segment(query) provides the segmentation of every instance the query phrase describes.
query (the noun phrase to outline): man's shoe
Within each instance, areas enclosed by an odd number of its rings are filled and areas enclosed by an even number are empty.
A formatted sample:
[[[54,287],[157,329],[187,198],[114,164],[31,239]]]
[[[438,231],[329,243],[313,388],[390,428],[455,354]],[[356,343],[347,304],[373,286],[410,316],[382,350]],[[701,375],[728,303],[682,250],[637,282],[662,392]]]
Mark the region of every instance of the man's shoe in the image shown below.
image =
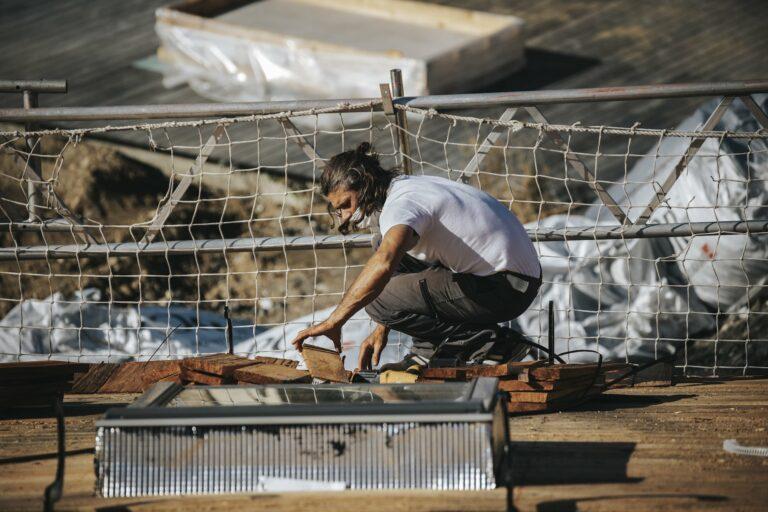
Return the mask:
[[[427,358],[417,355],[413,353],[409,353],[404,359],[398,362],[385,364],[380,367],[380,372],[391,370],[394,371],[417,371],[421,368],[426,367],[429,361]]]
[[[531,345],[527,343],[528,339],[525,335],[513,329],[507,328],[502,328],[501,335],[498,340],[484,356],[483,364],[501,364],[509,362],[521,361],[530,353]]]

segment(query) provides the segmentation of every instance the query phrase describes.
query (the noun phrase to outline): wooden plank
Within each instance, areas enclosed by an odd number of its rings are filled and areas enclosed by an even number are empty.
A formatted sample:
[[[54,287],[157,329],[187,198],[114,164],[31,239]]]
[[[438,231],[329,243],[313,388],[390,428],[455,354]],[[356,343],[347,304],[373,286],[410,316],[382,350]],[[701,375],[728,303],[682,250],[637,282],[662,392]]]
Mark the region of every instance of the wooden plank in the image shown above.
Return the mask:
[[[533,380],[540,381],[549,381],[563,379],[570,379],[594,374],[597,370],[597,364],[556,364],[523,370],[518,379],[528,382]],[[613,369],[618,369],[627,365],[623,363],[604,363],[600,368],[601,373]]]
[[[588,383],[581,386],[581,388],[575,387],[568,387],[563,389],[550,391],[533,391],[509,392],[510,402],[541,403],[549,403],[561,398],[567,397],[573,395],[577,396],[584,393],[589,383]]]
[[[571,389],[589,385],[593,382],[593,377],[589,375],[573,379],[550,381],[537,381],[527,382],[519,380],[500,380],[498,386],[499,390],[511,392],[514,391],[552,391],[566,389]],[[603,383],[603,376],[599,376],[597,383]]]
[[[423,368],[420,373],[420,380],[431,380],[433,379],[451,381],[462,381],[467,380],[468,376],[466,367],[438,367],[436,368]]]
[[[310,373],[313,378],[335,382],[347,383],[350,382],[350,375],[345,369],[339,353],[334,350],[326,349],[312,345],[303,344],[302,355],[305,360]]]
[[[235,370],[234,375],[234,379],[240,382],[256,384],[304,383],[310,383],[312,378],[309,372],[281,365],[267,364],[257,364]]]
[[[255,364],[253,360],[240,356],[225,354],[214,354],[212,355],[186,359],[182,361],[182,366],[195,371],[227,377],[231,377],[236,369]]]
[[[495,377],[500,378],[517,376],[524,370],[538,366],[544,363],[539,361],[531,361],[529,362],[512,362],[496,365],[479,365],[469,366],[465,368],[467,378],[482,377]]]
[[[419,375],[417,374],[405,371],[387,370],[380,374],[379,383],[384,384],[414,383],[418,381]]]
[[[4,363],[0,364],[0,383],[9,382],[17,382],[19,381],[60,379],[67,380],[73,378],[74,374],[87,368],[87,365],[75,363],[70,363],[62,361],[31,361],[27,362]]]
[[[233,382],[230,379],[220,376],[194,370],[182,365],[179,378],[182,383],[192,383],[206,385],[220,385]]]
[[[268,364],[285,366],[291,368],[295,368],[298,366],[299,362],[295,360],[263,356],[256,356],[250,360],[255,364]]]
[[[121,363],[109,377],[99,390],[100,393],[140,393],[153,384],[165,378],[179,375],[181,370],[180,365],[181,361],[176,360],[168,361],[159,361],[131,362]]]
[[[76,378],[70,393],[79,394],[89,394],[98,393],[102,385],[107,382],[112,373],[116,371],[118,365],[113,363],[99,363],[91,366],[88,371]]]
[[[540,412],[548,411],[550,406],[546,403],[517,402],[509,402],[507,409],[509,413],[517,413]]]
[[[10,402],[23,405],[26,399],[33,395],[51,395],[67,391],[71,388],[71,384],[66,381],[56,381],[52,382],[40,382],[27,384],[9,385],[0,385],[0,397]]]

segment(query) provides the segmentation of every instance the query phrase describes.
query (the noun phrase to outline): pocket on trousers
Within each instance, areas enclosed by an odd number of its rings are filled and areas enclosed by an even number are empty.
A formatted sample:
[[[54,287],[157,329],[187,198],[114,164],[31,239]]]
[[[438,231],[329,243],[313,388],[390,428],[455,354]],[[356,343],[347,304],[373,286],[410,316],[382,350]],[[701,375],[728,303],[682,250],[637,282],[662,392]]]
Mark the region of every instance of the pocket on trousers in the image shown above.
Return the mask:
[[[419,279],[419,285],[420,291],[430,313],[433,318],[438,318],[437,310],[432,296],[429,291],[426,279]]]

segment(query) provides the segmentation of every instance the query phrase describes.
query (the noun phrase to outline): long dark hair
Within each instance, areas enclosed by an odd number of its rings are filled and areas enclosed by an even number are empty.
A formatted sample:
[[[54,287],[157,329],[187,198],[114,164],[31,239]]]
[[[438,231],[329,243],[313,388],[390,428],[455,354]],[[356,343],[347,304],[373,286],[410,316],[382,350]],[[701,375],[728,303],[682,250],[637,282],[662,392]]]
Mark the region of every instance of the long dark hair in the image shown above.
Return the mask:
[[[401,173],[395,169],[386,170],[382,168],[378,156],[373,150],[371,144],[363,142],[356,149],[343,152],[332,157],[326,165],[320,179],[321,193],[326,196],[335,190],[349,190],[358,192],[358,203],[363,215],[355,221],[346,222],[338,226],[339,231],[344,234],[357,228],[364,219],[382,208],[386,199],[386,194],[391,181]],[[329,203],[328,208],[329,214],[333,214],[333,207]]]

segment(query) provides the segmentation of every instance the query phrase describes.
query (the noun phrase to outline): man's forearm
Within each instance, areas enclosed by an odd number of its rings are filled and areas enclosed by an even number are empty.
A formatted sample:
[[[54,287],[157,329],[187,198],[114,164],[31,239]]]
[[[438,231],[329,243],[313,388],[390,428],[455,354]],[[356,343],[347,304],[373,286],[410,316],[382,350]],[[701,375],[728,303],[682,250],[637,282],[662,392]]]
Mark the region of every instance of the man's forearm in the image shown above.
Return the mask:
[[[376,253],[368,262],[343,297],[341,302],[330,316],[329,321],[334,324],[339,323],[345,323],[348,319],[375,299],[381,292],[389,281],[393,272],[393,265]]]

